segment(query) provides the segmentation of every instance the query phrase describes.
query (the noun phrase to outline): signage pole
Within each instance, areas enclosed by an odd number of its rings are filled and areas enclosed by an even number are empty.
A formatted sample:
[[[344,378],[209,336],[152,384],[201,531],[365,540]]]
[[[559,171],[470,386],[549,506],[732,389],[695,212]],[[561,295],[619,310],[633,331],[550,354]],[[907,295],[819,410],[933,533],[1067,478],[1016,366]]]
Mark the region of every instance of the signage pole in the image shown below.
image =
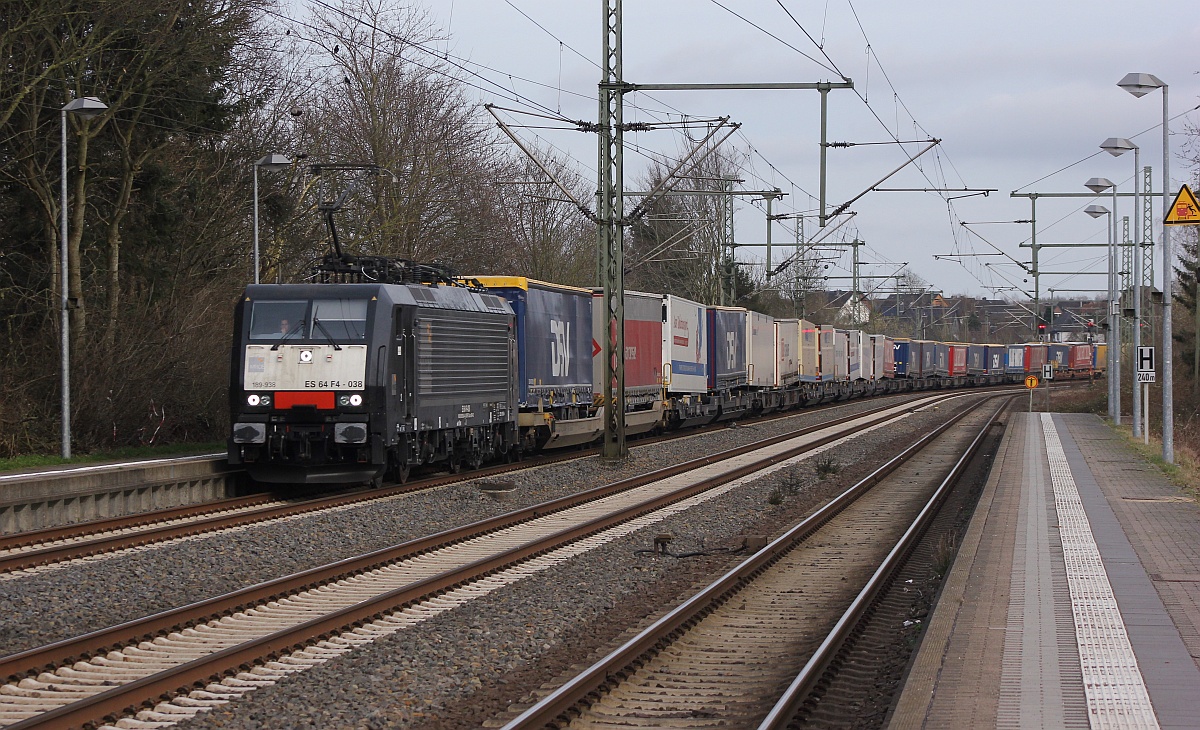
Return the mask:
[[[1149,436],[1149,383],[1143,383],[1143,396],[1142,400],[1143,410],[1143,416],[1142,420],[1144,439],[1144,443],[1148,446],[1150,441]]]

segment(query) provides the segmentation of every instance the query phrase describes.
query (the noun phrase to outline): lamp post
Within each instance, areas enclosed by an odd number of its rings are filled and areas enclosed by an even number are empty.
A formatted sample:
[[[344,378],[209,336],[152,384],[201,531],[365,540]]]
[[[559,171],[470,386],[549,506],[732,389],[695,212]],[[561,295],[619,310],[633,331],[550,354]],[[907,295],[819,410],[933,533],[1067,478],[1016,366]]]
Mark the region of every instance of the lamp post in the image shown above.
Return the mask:
[[[253,261],[254,272],[253,281],[256,284],[260,283],[259,234],[259,209],[258,176],[259,169],[277,170],[287,168],[292,164],[292,160],[284,155],[271,153],[254,162],[253,185]]]
[[[1117,263],[1118,259],[1115,250],[1112,210],[1100,205],[1088,205],[1083,212],[1094,218],[1108,214],[1108,282],[1107,321],[1109,330],[1106,367],[1108,371],[1108,414],[1114,424],[1119,424],[1120,412],[1119,373],[1114,366],[1114,355],[1119,344],[1119,336],[1114,340],[1113,334],[1118,331],[1113,305],[1115,300]],[[1094,178],[1088,181],[1087,187],[1094,189],[1092,185],[1101,185],[1110,181],[1098,178]],[[1116,188],[1110,182],[1108,187]],[[1094,192],[1102,192],[1102,188]]]
[[[1134,188],[1134,271],[1133,286],[1134,312],[1132,348],[1135,355],[1141,344],[1141,298],[1142,266],[1141,241],[1137,240],[1141,233],[1140,212],[1141,207],[1140,194],[1140,187],[1137,176],[1140,168],[1140,149],[1136,144],[1125,138],[1107,138],[1100,147],[1114,156],[1118,156],[1130,150],[1134,151],[1134,174],[1133,178]],[[1142,423],[1140,386],[1136,381],[1136,369],[1134,375],[1132,402],[1133,415],[1132,420],[1132,432],[1135,437],[1140,437],[1146,424]]]
[[[84,97],[72,100],[61,109],[61,223],[60,227],[61,249],[60,274],[61,346],[61,457],[68,460],[71,456],[70,391],[70,369],[68,271],[68,231],[67,150],[67,115],[72,114],[83,119],[91,119],[109,108],[96,97]]]
[[[1162,359],[1163,383],[1163,459],[1168,463],[1174,463],[1173,444],[1173,339],[1172,324],[1173,254],[1170,227],[1164,224],[1162,233],[1163,281],[1162,287],[1163,297]],[[1162,200],[1164,218],[1171,203],[1169,196],[1170,183],[1169,166],[1169,124],[1168,85],[1152,74],[1140,73],[1128,73],[1117,85],[1139,98],[1158,88],[1162,89],[1163,111],[1162,129],[1163,137],[1163,179]]]

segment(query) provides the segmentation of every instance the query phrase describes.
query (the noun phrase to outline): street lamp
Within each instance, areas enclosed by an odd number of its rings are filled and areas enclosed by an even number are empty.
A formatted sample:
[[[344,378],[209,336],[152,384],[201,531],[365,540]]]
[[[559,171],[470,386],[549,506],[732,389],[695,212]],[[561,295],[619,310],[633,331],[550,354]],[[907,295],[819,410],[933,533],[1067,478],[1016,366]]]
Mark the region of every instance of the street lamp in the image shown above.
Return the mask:
[[[254,275],[253,280],[256,285],[260,280],[259,247],[259,209],[258,174],[260,167],[269,170],[278,170],[287,168],[292,164],[292,160],[284,155],[272,153],[264,156],[254,163],[253,184],[253,257]]]
[[[1107,339],[1108,345],[1108,379],[1110,406],[1110,417],[1115,425],[1119,425],[1121,417],[1120,390],[1121,360],[1120,312],[1119,308],[1120,294],[1119,276],[1120,260],[1117,243],[1118,238],[1116,229],[1117,193],[1117,186],[1106,178],[1096,177],[1089,179],[1084,186],[1095,193],[1099,193],[1112,189],[1112,207],[1110,212],[1109,251],[1109,285],[1108,314],[1109,330]]]
[[[1135,357],[1141,344],[1142,257],[1140,235],[1141,230],[1140,215],[1140,186],[1138,182],[1138,173],[1140,169],[1140,148],[1127,138],[1107,138],[1100,147],[1114,156],[1118,156],[1130,150],[1134,151],[1134,213],[1133,218],[1134,242],[1134,274],[1133,285],[1134,311],[1132,348]],[[1141,409],[1141,395],[1135,369],[1134,375],[1132,405],[1133,411],[1132,432],[1135,437],[1141,437],[1143,427]]]
[[[71,456],[70,406],[70,379],[69,375],[70,355],[69,337],[68,250],[67,131],[67,117],[69,113],[83,119],[90,119],[106,111],[108,107],[96,97],[85,97],[72,100],[61,109],[61,225],[60,229],[61,247],[60,277],[61,341],[61,457],[68,460]]]
[[[1115,353],[1119,351],[1119,335],[1113,336],[1119,330],[1114,309],[1114,303],[1116,299],[1116,275],[1118,258],[1115,251],[1115,240],[1112,211],[1103,206],[1094,204],[1086,207],[1083,211],[1093,218],[1109,215],[1108,227],[1108,314],[1107,318],[1109,334],[1107,338],[1108,400],[1109,417],[1115,425],[1120,423],[1119,368],[1114,365]],[[1093,178],[1085,185],[1095,192],[1103,192],[1105,182],[1115,190],[1115,186],[1105,179]]]
[[[1162,334],[1163,392],[1163,459],[1168,463],[1174,463],[1173,446],[1173,361],[1172,298],[1174,264],[1170,228],[1164,224],[1162,233],[1163,281],[1163,330]],[[1152,74],[1140,73],[1128,73],[1117,85],[1139,98],[1158,88],[1162,89],[1163,111],[1162,131],[1163,135],[1163,182],[1162,197],[1164,218],[1170,206],[1169,137],[1168,85]]]

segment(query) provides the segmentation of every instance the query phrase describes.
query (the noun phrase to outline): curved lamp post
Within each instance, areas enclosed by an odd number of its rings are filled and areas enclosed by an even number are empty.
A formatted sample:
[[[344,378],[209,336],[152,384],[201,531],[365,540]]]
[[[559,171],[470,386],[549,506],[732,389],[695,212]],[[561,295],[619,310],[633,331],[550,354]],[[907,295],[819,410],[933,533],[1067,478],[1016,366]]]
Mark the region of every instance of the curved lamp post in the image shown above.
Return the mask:
[[[68,271],[68,223],[67,158],[67,115],[72,114],[83,119],[90,119],[106,111],[109,107],[96,97],[85,97],[72,100],[61,108],[61,221],[60,227],[61,249],[60,275],[61,343],[61,456],[65,459],[71,458],[70,383],[70,369]]]
[[[254,271],[253,282],[256,284],[260,283],[259,232],[259,209],[258,176],[259,169],[276,170],[284,169],[292,165],[292,160],[284,155],[271,153],[254,162],[253,185],[253,263]]]
[[[1173,444],[1173,337],[1172,324],[1173,254],[1170,227],[1164,225],[1162,233],[1163,283],[1162,370],[1163,376],[1163,459],[1168,463],[1174,463]],[[1118,82],[1118,86],[1139,98],[1158,88],[1162,89],[1163,111],[1162,129],[1163,137],[1163,175],[1162,201],[1164,218],[1170,206],[1169,143],[1169,122],[1168,85],[1154,75],[1145,73],[1129,73]]]
[[[1120,421],[1120,409],[1119,372],[1114,365],[1115,353],[1119,351],[1119,336],[1113,338],[1118,329],[1113,304],[1115,300],[1117,260],[1112,211],[1101,205],[1088,205],[1083,211],[1092,217],[1109,216],[1108,227],[1108,293],[1107,310],[1108,333],[1107,361],[1106,366],[1108,370],[1108,411],[1110,419],[1117,425]],[[1109,181],[1102,178],[1089,179],[1087,186],[1095,192],[1102,192],[1104,188],[1097,190],[1092,185],[1100,186]],[[1115,187],[1109,183],[1108,187],[1112,187],[1115,193]]]
[[[1141,206],[1140,189],[1137,176],[1140,168],[1140,148],[1127,138],[1107,138],[1100,147],[1114,156],[1119,156],[1130,150],[1134,151],[1134,213],[1133,218],[1134,242],[1134,266],[1132,290],[1134,303],[1133,338],[1132,345],[1135,356],[1141,344],[1142,257],[1140,235],[1141,230],[1140,213]],[[1134,375],[1132,403],[1133,414],[1132,423],[1132,432],[1135,437],[1141,437],[1144,424],[1142,423],[1140,386],[1136,381],[1136,369]]]

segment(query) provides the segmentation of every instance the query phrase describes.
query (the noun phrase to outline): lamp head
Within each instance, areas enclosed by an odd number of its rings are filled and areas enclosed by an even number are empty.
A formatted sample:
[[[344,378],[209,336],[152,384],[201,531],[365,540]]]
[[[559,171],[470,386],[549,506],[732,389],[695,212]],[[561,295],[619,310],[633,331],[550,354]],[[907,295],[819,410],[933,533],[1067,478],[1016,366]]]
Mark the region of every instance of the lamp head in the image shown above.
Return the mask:
[[[62,107],[62,111],[69,113],[84,119],[91,119],[110,108],[96,97],[81,97],[73,100]]]
[[[1093,192],[1099,193],[1114,187],[1112,182],[1106,178],[1098,177],[1092,177],[1085,184],[1086,187]]]
[[[1166,86],[1166,84],[1152,74],[1140,73],[1128,73],[1118,82],[1118,86],[1124,89],[1136,97],[1141,97],[1158,88]]]
[[[1118,156],[1130,150],[1134,150],[1138,149],[1137,145],[1126,138],[1114,138],[1107,138],[1099,147],[1114,156]]]
[[[285,155],[272,153],[266,155],[254,163],[257,166],[269,170],[277,170],[287,168],[292,164],[292,160]]]
[[[1097,218],[1103,215],[1109,214],[1110,212],[1105,206],[1099,205],[1089,205],[1083,211],[1093,218]]]

